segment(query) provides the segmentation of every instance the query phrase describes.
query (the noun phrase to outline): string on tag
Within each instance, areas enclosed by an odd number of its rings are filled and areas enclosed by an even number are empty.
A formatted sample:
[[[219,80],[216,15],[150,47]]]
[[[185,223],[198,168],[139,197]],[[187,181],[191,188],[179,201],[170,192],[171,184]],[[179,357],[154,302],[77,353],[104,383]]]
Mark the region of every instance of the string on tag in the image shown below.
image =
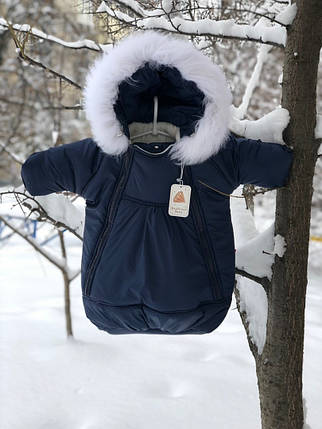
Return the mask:
[[[181,163],[181,168],[180,177],[175,180],[180,183],[182,186],[183,184],[183,172],[184,166],[182,160]]]

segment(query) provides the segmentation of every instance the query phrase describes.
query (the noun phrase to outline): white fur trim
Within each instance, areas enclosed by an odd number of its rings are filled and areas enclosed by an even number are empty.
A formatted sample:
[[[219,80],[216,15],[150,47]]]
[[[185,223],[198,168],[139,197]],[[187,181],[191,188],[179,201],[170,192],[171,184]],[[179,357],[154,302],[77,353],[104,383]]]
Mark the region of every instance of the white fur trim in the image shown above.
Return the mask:
[[[171,159],[176,162],[182,162],[187,165],[197,164],[202,162],[219,151],[224,144],[229,132],[230,106],[232,102],[232,96],[224,75],[219,66],[213,63],[211,59],[196,49],[192,43],[172,35],[162,33],[156,30],[136,31],[118,42],[109,53],[105,53],[94,62],[86,78],[85,88],[83,92],[86,117],[90,123],[94,139],[104,152],[113,155],[119,155],[126,151],[130,143],[128,138],[123,133],[122,127],[115,114],[113,106],[118,96],[118,86],[120,82],[129,77],[147,61],[154,61],[161,64],[177,67],[184,79],[194,81],[198,87],[205,95],[205,109],[203,117],[196,123],[195,132],[189,136],[185,136],[173,144],[169,153]]]

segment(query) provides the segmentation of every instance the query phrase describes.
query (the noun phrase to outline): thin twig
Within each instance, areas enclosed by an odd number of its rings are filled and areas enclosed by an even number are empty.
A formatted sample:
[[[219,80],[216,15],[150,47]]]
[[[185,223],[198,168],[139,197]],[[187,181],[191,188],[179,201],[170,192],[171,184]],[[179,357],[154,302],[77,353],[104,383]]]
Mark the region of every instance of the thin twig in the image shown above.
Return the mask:
[[[0,198],[4,195],[9,195],[13,194],[17,199],[17,194],[26,198],[20,202],[31,211],[26,218],[26,219],[33,213],[38,213],[39,217],[38,220],[43,222],[47,220],[57,228],[63,227],[72,233],[81,240],[83,240],[79,233],[78,233],[73,229],[63,222],[56,220],[50,216],[48,214],[42,205],[34,197],[24,194],[26,193],[15,191],[5,191],[0,193]],[[36,203],[38,207],[32,207],[27,201],[28,199]]]

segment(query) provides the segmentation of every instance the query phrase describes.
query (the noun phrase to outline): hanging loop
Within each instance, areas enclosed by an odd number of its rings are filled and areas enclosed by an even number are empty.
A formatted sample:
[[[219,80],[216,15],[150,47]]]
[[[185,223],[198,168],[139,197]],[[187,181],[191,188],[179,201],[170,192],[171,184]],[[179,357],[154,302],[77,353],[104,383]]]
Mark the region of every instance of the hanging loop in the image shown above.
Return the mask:
[[[182,160],[181,163],[181,168],[180,177],[175,180],[180,183],[182,186],[183,184],[183,172],[184,166]]]

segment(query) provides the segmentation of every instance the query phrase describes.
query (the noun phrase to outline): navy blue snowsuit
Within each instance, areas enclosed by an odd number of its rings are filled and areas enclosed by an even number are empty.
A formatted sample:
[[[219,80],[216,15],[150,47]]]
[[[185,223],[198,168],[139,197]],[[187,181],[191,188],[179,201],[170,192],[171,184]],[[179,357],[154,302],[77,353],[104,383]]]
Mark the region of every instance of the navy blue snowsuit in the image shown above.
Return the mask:
[[[87,114],[92,126],[94,137],[33,153],[22,166],[21,174],[25,187],[31,195],[38,196],[66,190],[79,194],[86,200],[86,215],[81,270],[81,279],[84,307],[88,318],[99,328],[113,334],[142,333],[171,334],[201,334],[211,332],[223,321],[231,304],[235,273],[235,246],[230,211],[230,196],[214,191],[211,187],[229,195],[241,184],[251,184],[271,188],[286,186],[294,152],[285,145],[237,137],[225,127],[216,134],[209,119],[197,128],[198,120],[204,119],[213,103],[206,87],[202,91],[203,79],[188,79],[179,62],[175,62],[178,44],[194,55],[210,67],[215,66],[210,60],[185,41],[169,38],[157,32],[150,31],[143,35],[130,36],[100,61],[87,80],[85,96]],[[180,136],[187,145],[171,159],[171,150],[178,142],[144,142],[130,143],[129,124],[133,122],[153,123],[153,98],[156,94],[159,99],[158,121],[171,123],[180,129]],[[180,175],[180,165],[173,160],[184,161],[183,183],[191,186],[190,214],[186,217],[169,216],[168,209],[170,187]],[[95,85],[100,84],[104,94],[103,67],[113,75],[111,79],[117,91],[108,104],[111,88],[107,89],[102,99]],[[165,39],[174,59],[165,63],[156,54]],[[122,67],[128,62],[133,65],[116,80],[110,67]],[[118,125],[106,137],[103,127],[99,128],[109,114],[110,124]],[[200,151],[192,151],[190,137],[200,142]],[[141,37],[141,51],[129,54],[137,44],[134,37]],[[205,150],[208,140],[215,141],[216,145]],[[142,49],[142,43],[147,48],[153,42],[154,50]],[[123,145],[111,144],[120,138]],[[218,102],[217,98],[214,115],[218,114]],[[172,52],[170,40],[176,46]],[[225,106],[231,103],[228,95]],[[200,134],[209,129],[208,135]],[[103,111],[110,104],[110,110]],[[217,115],[210,118],[219,120]]]

